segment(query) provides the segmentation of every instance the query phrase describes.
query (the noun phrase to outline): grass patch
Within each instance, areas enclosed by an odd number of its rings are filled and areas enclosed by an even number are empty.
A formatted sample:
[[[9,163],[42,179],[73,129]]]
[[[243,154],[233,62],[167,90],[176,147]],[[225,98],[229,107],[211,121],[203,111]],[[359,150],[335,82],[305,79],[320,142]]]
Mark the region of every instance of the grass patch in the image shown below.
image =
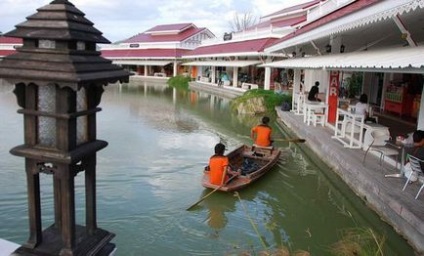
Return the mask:
[[[342,233],[342,239],[335,244],[330,249],[333,255],[340,256],[358,256],[379,255],[384,256],[383,248],[385,241],[385,237],[378,236],[372,229],[358,228],[356,229],[351,229],[347,230]]]

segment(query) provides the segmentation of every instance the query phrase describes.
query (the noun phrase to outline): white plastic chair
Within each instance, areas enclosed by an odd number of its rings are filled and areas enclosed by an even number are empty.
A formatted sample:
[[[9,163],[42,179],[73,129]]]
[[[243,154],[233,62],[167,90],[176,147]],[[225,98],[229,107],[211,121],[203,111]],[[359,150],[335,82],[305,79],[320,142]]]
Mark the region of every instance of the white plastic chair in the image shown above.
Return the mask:
[[[368,113],[369,118],[373,118],[376,122],[377,124],[378,122],[378,115],[377,117],[374,113],[374,108],[373,106],[369,106]]]
[[[398,163],[399,153],[398,149],[396,149],[387,145],[387,140],[388,142],[391,138],[389,131],[390,130],[376,130],[371,132],[372,141],[370,145],[368,147],[366,151],[363,160],[364,164],[368,153],[372,151],[376,152],[380,154],[379,162],[380,166],[384,167],[383,166],[385,156],[397,156],[396,163],[396,169]]]
[[[322,124],[320,125],[325,126],[325,114],[323,113],[316,113],[315,112],[311,113],[312,115],[312,122],[314,126],[317,126],[317,124]]]
[[[402,190],[403,192],[406,188],[406,187],[410,182],[412,176],[414,172],[417,174],[418,181],[422,184],[418,192],[415,197],[416,200],[424,187],[424,175],[423,171],[421,167],[421,164],[424,164],[424,160],[422,160],[418,158],[411,155],[408,155],[410,166],[412,171],[411,171],[407,177],[407,179],[404,186]]]

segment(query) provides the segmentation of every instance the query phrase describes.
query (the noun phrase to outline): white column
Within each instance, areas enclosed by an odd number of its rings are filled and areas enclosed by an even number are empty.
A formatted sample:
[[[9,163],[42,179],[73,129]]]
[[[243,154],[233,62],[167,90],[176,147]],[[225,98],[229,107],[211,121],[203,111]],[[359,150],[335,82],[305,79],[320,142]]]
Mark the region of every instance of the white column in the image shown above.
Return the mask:
[[[144,76],[147,76],[148,74],[148,70],[149,72],[148,67],[147,65],[146,65],[144,65]]]
[[[385,100],[387,87],[390,83],[390,82],[393,78],[393,73],[385,73],[384,75],[383,82],[381,98],[380,109],[381,112],[383,112],[385,107]]]
[[[175,60],[173,64],[173,75],[174,77],[177,76],[177,70],[178,64],[177,66],[177,61]]]
[[[211,79],[211,83],[216,83],[216,68],[217,67],[213,66],[211,68],[212,75]]]
[[[269,67],[265,67],[264,85],[264,87],[265,90],[270,90],[270,86],[271,72],[271,68]]]
[[[238,67],[234,67],[233,70],[233,85],[231,86],[236,87],[237,87],[238,81]]]
[[[299,108],[299,102],[295,103],[296,97],[297,99],[296,94],[297,96],[300,92],[301,73],[301,69],[294,69],[293,78],[293,91],[292,96],[293,94],[292,101],[292,106],[296,106],[295,105]],[[287,72],[286,69],[285,72]]]
[[[301,74],[301,69],[294,69],[293,80],[293,94],[301,92],[300,91]]]

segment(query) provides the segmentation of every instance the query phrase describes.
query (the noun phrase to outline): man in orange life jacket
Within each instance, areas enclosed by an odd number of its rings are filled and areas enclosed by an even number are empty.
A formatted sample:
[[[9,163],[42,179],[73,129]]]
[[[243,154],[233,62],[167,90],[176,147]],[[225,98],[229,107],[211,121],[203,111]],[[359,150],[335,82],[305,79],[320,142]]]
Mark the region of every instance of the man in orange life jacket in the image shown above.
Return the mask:
[[[272,129],[268,124],[270,120],[270,118],[266,116],[265,115],[262,119],[262,123],[252,128],[251,133],[251,137],[253,140],[255,145],[262,147],[267,147],[272,146],[272,142],[273,142],[271,138]]]
[[[225,145],[221,143],[217,143],[215,147],[215,155],[212,156],[209,161],[209,173],[210,183],[216,185],[221,185],[225,184],[228,180],[230,176],[239,174],[239,172],[233,171],[231,169],[229,165],[229,160],[227,156],[224,156],[225,146]]]

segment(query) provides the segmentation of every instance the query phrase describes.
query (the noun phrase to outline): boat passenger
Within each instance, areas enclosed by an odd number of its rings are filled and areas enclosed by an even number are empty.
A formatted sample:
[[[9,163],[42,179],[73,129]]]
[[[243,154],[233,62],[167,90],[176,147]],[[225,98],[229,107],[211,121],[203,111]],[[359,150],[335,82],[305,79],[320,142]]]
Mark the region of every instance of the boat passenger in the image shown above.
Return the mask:
[[[209,175],[210,183],[216,185],[221,185],[226,184],[231,175],[238,175],[239,173],[235,171],[232,171],[229,165],[229,160],[227,156],[224,156],[225,146],[225,145],[221,143],[217,143],[214,149],[215,153],[210,159],[209,162]]]
[[[272,129],[268,124],[270,120],[270,118],[266,116],[265,115],[262,119],[262,123],[261,124],[256,126],[251,129],[251,138],[253,139],[255,147],[256,146],[264,147],[268,147],[272,146],[272,138],[271,140]]]

